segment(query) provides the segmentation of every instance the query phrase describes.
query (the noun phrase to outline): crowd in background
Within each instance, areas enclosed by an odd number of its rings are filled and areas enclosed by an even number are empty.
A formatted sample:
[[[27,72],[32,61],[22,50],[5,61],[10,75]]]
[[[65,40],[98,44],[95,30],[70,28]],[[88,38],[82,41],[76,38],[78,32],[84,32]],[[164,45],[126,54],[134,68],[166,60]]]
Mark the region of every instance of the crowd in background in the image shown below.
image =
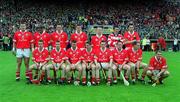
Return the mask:
[[[119,2],[120,3],[112,2],[109,6],[109,3],[98,2],[94,3],[88,3],[85,1],[81,1],[80,3],[74,2],[67,2],[69,1],[59,3],[57,0],[52,3],[36,3],[32,2],[26,3],[21,2],[18,4],[14,2],[7,0],[4,4],[2,3],[0,4],[2,10],[0,18],[0,39],[1,39],[0,43],[4,42],[4,41],[10,45],[13,34],[17,30],[20,23],[25,22],[28,28],[31,32],[35,32],[36,28],[40,25],[44,25],[49,33],[53,32],[56,24],[60,23],[64,25],[64,29],[69,36],[73,32],[75,28],[74,28],[76,24],[81,24],[84,31],[87,31],[89,25],[109,25],[118,26],[120,29],[120,33],[123,34],[127,28],[127,24],[129,21],[133,21],[135,25],[135,30],[139,32],[141,39],[148,36],[148,39],[158,39],[160,35],[166,39],[180,39],[180,8],[179,3],[175,5],[169,2],[141,2],[143,1],[129,3]],[[10,8],[8,9],[2,9],[4,8]]]

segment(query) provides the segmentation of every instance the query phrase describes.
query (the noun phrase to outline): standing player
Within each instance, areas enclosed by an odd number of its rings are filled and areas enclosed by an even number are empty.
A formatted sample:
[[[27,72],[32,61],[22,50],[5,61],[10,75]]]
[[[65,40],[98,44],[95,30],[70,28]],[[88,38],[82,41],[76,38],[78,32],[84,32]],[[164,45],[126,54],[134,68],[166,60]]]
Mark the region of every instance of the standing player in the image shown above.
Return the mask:
[[[35,49],[32,54],[33,54],[32,61],[33,59],[34,64],[31,65],[29,71],[29,82],[32,83],[38,83],[43,81],[45,74],[45,72],[46,66],[49,60],[49,54],[48,50],[43,47],[44,46],[43,42],[44,42],[43,40],[39,40],[38,43],[38,48]],[[41,69],[41,75],[39,79],[37,80],[33,80],[32,70],[34,69],[40,71]]]
[[[48,47],[50,43],[50,36],[47,32],[46,34],[46,31],[44,27],[38,27],[37,29],[38,31],[34,33],[34,42],[35,48],[38,48],[38,44],[39,40],[43,40],[43,45],[44,43],[43,47],[46,49],[48,49]]]
[[[61,77],[59,81],[63,83],[65,80],[65,70],[66,64],[65,66],[66,57],[66,53],[64,49],[60,48],[61,44],[60,46],[60,41],[56,41],[56,48],[51,51],[50,55],[52,63],[53,64],[50,64],[46,66],[47,74],[48,82],[51,83],[50,73],[50,69],[53,70],[54,70],[55,74],[54,72],[54,77],[56,81],[56,72],[60,69],[62,69]]]
[[[95,84],[95,69],[96,67],[94,61],[95,56],[95,52],[92,48],[91,44],[88,42],[86,42],[86,49],[85,49],[82,51],[83,57],[82,61],[83,60],[82,66],[83,70],[82,74],[83,78],[83,79],[82,83],[85,84],[86,84],[86,68],[89,72],[91,69],[92,74],[91,78],[91,82],[94,86]]]
[[[130,71],[130,66],[126,63],[128,63],[128,57],[127,50],[125,50],[121,47],[123,47],[123,42],[119,40],[118,41],[116,44],[116,48],[112,51],[113,57],[113,63],[114,61],[113,65],[112,69],[113,67],[113,71],[114,81],[113,81],[116,85],[117,81],[116,76],[117,78],[116,72],[117,68],[119,71],[122,71],[123,68],[125,71],[125,79],[128,80],[128,78]]]
[[[107,85],[111,85],[112,81],[111,83],[112,73],[112,65],[113,61],[110,50],[107,48],[106,49],[106,45],[107,45],[105,41],[101,41],[100,46],[101,46],[100,49],[97,49],[95,55],[96,53],[95,65],[96,63],[96,84],[99,84],[100,83],[100,79],[99,72],[101,68],[104,74],[105,75],[103,68],[104,69],[108,71],[108,74]],[[105,77],[106,79],[106,76],[104,76]]]
[[[96,29],[96,35],[91,37],[91,44],[94,50],[100,49],[100,45],[101,41],[107,41],[106,35],[105,37],[103,34],[103,29],[99,27]]]
[[[135,77],[143,82],[141,83],[145,83],[144,79],[146,75],[147,68],[147,64],[142,62],[142,50],[140,48],[140,42],[133,42],[133,47],[127,50],[129,61],[128,65],[130,65],[132,73],[131,71],[132,76],[131,74],[132,78],[132,83],[135,84]],[[141,79],[139,78],[138,77],[140,67],[141,68],[143,68],[143,73],[142,71]]]
[[[166,63],[166,60],[163,56],[162,58],[162,54],[161,51],[156,51],[156,55],[151,58],[149,63],[149,67],[147,73],[148,78],[154,83],[153,86],[156,86],[156,84],[163,84],[163,80],[169,76],[168,67]]]
[[[125,42],[124,43],[126,47],[127,48],[128,48],[132,47],[132,43],[138,41],[136,42],[140,42],[140,38],[138,32],[135,32],[134,29],[134,25],[133,24],[129,24],[128,26],[128,30],[129,31],[125,32],[124,36]]]
[[[17,61],[16,79],[16,81],[19,81],[20,79],[20,69],[22,61],[23,58],[24,60],[24,61],[26,69],[26,76],[27,80],[29,78],[28,74],[29,66],[30,48],[31,47],[33,47],[33,38],[32,33],[31,33],[27,31],[26,30],[26,26],[25,24],[21,24],[20,27],[20,31],[15,32],[13,40],[13,53],[16,53]]]
[[[77,42],[77,46],[81,51],[85,48],[85,44],[88,38],[87,39],[87,35],[84,31],[83,33],[82,30],[81,25],[78,25],[77,24],[75,33],[71,35],[70,40],[72,41],[76,41]]]
[[[80,80],[82,72],[81,58],[82,56],[81,57],[82,53],[82,52],[77,46],[77,42],[75,41],[71,41],[71,48],[68,49],[66,53],[66,54],[68,58],[67,62],[68,64],[66,68],[66,72],[68,80],[68,83],[71,83],[71,70],[73,73],[75,69],[76,70],[78,71],[78,74],[76,78],[76,83],[77,81],[79,85],[80,81]]]
[[[68,43],[68,37],[67,33],[63,31],[63,26],[61,25],[57,25],[56,27],[56,31],[51,34],[51,39],[52,47],[55,48],[56,47],[56,43],[59,39],[60,43],[60,48],[64,49],[65,51]]]
[[[119,28],[117,27],[114,28],[114,33],[109,35],[108,38],[108,43],[110,50],[113,50],[114,49],[116,44],[118,41],[119,40],[121,40],[123,42],[124,41],[124,37],[120,34],[119,33]]]

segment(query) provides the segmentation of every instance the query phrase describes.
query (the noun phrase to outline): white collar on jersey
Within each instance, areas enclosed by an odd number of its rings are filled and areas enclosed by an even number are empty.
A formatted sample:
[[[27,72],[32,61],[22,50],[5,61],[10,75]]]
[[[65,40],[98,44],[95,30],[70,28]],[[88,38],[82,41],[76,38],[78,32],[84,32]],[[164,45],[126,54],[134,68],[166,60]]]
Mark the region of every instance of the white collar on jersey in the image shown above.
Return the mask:
[[[43,47],[42,51],[40,51],[39,47],[38,50],[40,52],[42,52],[44,49]]]
[[[22,31],[22,30],[19,31],[23,33],[28,31],[26,30],[23,32]]]
[[[120,52],[124,49],[122,47],[120,51],[119,51],[117,47],[116,49],[119,53]]]
[[[74,51],[76,51],[77,49],[77,46],[75,50],[73,50],[72,46],[71,49]]]
[[[59,50],[59,51],[55,48],[55,49],[56,52],[60,52],[61,51],[61,47]]]
[[[155,59],[159,62],[161,60],[161,56],[159,60],[158,61],[157,56],[155,56]]]
[[[77,32],[77,29],[75,32],[76,34],[81,34],[82,32],[81,30],[80,33]]]
[[[96,35],[99,39],[100,38],[103,36],[102,33],[100,37],[97,33]]]
[[[64,31],[62,30],[61,29],[60,33],[56,30],[57,35],[58,34],[60,34]]]
[[[101,49],[103,48],[100,48],[102,52],[104,52],[106,51],[106,46],[104,50],[104,51]]]
[[[129,31],[127,32],[132,35],[134,34],[134,30],[132,33]]]

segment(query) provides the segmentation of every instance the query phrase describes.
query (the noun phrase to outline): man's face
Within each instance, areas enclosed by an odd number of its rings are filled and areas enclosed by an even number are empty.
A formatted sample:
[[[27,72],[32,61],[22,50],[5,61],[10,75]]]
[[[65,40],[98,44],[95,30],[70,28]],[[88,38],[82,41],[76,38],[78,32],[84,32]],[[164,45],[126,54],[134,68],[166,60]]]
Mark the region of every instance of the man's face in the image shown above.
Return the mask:
[[[130,25],[128,29],[130,30],[128,31],[134,31],[134,26],[132,25]]]
[[[81,26],[77,26],[76,29],[79,34],[81,31]]]
[[[91,45],[88,43],[86,43],[86,48],[89,49],[91,48]]]
[[[107,47],[106,46],[106,43],[105,42],[101,42],[100,46],[103,48]]]
[[[38,32],[41,33],[43,32],[43,29],[42,28],[38,28]]]
[[[38,44],[41,50],[43,47],[43,42],[38,42]]]
[[[102,35],[103,31],[102,28],[97,28],[97,33],[98,35]]]
[[[58,42],[56,42],[56,48],[59,49],[60,47],[60,43]]]
[[[157,59],[160,59],[162,56],[162,54],[158,52],[156,55]]]
[[[123,42],[118,42],[116,46],[118,49],[122,49],[123,44],[121,43]]]
[[[137,50],[140,48],[140,43],[136,43],[138,44],[134,45],[134,49]]]
[[[118,34],[119,32],[119,28],[115,28],[114,31],[115,34]]]
[[[25,31],[26,29],[26,25],[25,24],[21,24],[20,26],[20,30]]]
[[[71,47],[72,46],[74,48],[76,48],[76,43],[72,43]]]
[[[57,25],[56,29],[57,31],[61,31],[62,30],[62,26],[61,25]]]

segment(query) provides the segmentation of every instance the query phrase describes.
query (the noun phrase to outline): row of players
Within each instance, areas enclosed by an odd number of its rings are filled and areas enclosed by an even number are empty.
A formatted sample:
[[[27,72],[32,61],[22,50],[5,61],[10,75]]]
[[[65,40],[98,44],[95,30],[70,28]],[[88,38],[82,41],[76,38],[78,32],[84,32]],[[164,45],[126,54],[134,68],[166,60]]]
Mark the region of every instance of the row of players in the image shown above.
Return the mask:
[[[92,37],[91,43],[86,43],[87,37],[85,33],[81,32],[81,27],[77,25],[76,33],[71,35],[71,47],[66,52],[65,49],[66,48],[65,43],[67,41],[60,39],[63,35],[62,32],[56,36],[58,39],[52,41],[53,50],[51,52],[49,58],[49,53],[47,49],[48,45],[47,41],[43,37],[44,32],[38,36],[39,40],[35,41],[35,51],[32,46],[33,52],[33,60],[35,64],[29,67],[30,44],[34,42],[32,37],[30,33],[25,31],[25,25],[21,25],[20,29],[23,31],[16,32],[13,40],[14,42],[13,47],[14,45],[13,51],[16,50],[16,54],[18,66],[16,73],[16,80],[20,80],[20,69],[22,58],[24,58],[26,67],[26,77],[28,78],[28,82],[33,83],[33,81],[38,82],[43,80],[45,75],[45,71],[47,71],[47,79],[50,83],[51,80],[50,75],[50,69],[52,69],[56,72],[58,70],[62,68],[60,82],[64,82],[66,78],[68,83],[72,82],[71,81],[71,71],[77,70],[79,72],[76,78],[78,83],[80,82],[80,78],[82,77],[82,84],[86,84],[86,69],[91,69],[92,74],[91,79],[92,84],[100,84],[99,70],[102,68],[108,71],[107,85],[111,85],[112,82],[117,83],[116,77],[117,77],[116,72],[117,70],[121,71],[123,69],[125,70],[124,79],[129,80],[130,73],[133,84],[137,78],[143,82],[146,75],[146,73],[154,84],[152,85],[156,85],[156,81],[162,83],[162,80],[170,74],[167,70],[167,67],[165,58],[161,57],[161,53],[158,51],[155,57],[151,58],[150,62],[149,67],[144,63],[142,61],[142,51],[140,48],[138,33],[133,32],[133,25],[129,25],[129,29],[128,33],[123,36],[117,36],[117,34],[112,34],[108,38],[108,44],[110,45],[110,49],[106,48],[107,44],[106,37],[102,35],[102,29],[100,28],[97,29],[97,35]],[[40,76],[37,80],[33,80],[32,73],[32,69],[40,69],[41,71]],[[143,70],[141,78],[138,78],[139,68],[143,68]],[[126,51],[122,47],[124,43],[126,46]],[[48,60],[52,62],[52,64],[48,64]],[[154,78],[151,76],[157,76]],[[57,28],[60,27],[58,24]],[[50,35],[53,36],[53,34]],[[123,39],[126,38],[126,40]],[[117,28],[115,31],[116,32]],[[35,38],[35,33],[34,36]]]

